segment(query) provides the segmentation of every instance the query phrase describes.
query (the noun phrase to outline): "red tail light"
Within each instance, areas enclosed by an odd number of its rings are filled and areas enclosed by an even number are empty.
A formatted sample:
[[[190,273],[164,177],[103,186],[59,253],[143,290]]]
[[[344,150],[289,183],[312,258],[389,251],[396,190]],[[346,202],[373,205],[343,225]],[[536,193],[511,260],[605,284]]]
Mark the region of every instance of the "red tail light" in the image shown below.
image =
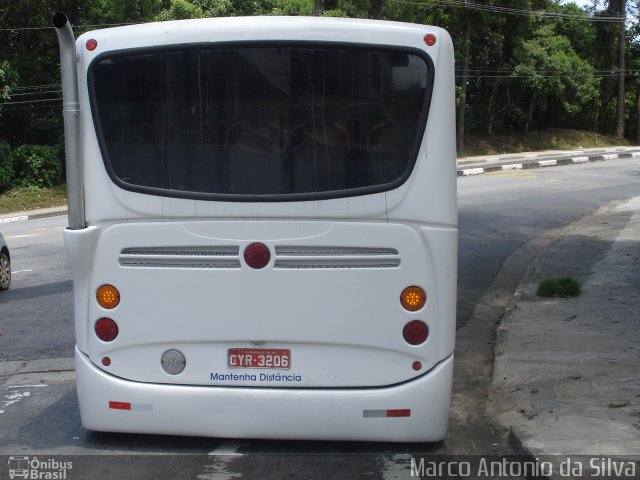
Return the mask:
[[[269,248],[265,245],[261,243],[253,243],[246,247],[244,254],[244,259],[248,266],[254,269],[260,269],[265,267],[269,263],[270,259],[270,253]]]
[[[406,342],[412,345],[419,345],[425,342],[428,336],[428,326],[423,322],[419,320],[413,320],[406,324],[403,330],[403,336]]]
[[[95,327],[95,332],[99,339],[105,342],[110,342],[114,340],[117,336],[119,331],[117,325],[115,321],[109,318],[101,318],[96,322]]]

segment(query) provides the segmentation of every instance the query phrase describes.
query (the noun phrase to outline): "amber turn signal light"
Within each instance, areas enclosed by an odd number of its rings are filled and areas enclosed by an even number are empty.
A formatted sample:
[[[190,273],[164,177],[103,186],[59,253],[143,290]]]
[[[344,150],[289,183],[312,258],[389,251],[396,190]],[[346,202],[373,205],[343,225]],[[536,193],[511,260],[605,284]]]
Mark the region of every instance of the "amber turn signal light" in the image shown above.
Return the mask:
[[[406,288],[402,291],[400,300],[402,307],[408,311],[414,312],[419,310],[423,308],[426,303],[426,295],[425,291],[421,288],[416,286],[411,286]]]
[[[115,286],[109,285],[103,285],[97,289],[96,297],[98,303],[102,308],[109,309],[113,309],[119,304],[120,300],[120,296],[119,292]]]

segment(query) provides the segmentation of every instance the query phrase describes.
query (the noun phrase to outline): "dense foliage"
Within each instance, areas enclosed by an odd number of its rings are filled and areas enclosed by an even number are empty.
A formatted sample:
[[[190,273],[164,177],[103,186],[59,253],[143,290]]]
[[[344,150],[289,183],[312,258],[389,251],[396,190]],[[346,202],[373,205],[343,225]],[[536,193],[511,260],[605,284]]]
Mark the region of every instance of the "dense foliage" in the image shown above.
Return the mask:
[[[467,133],[521,132],[549,128],[575,128],[622,135],[635,139],[640,135],[640,32],[636,18],[640,0],[594,0],[591,7],[584,9],[562,0],[324,0],[36,0],[0,0],[0,191],[14,184],[49,185],[62,180],[62,132],[58,48],[51,21],[54,11],[67,11],[78,33],[117,24],[213,16],[248,15],[311,15],[320,10],[327,16],[347,16],[393,20],[439,25],[450,31],[456,48],[459,147]],[[621,26],[626,30],[624,44],[619,42]],[[626,22],[615,21],[622,14],[626,14]]]

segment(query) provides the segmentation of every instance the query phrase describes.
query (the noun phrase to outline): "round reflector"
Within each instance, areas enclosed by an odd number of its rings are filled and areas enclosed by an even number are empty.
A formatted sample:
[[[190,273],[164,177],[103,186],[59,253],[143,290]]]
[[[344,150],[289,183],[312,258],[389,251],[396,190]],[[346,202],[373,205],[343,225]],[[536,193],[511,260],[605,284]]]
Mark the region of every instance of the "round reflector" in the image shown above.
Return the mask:
[[[254,269],[260,269],[265,267],[269,263],[270,259],[270,253],[269,248],[265,245],[261,243],[253,243],[246,247],[244,254],[244,258],[247,265]]]
[[[400,300],[403,307],[407,310],[412,312],[417,311],[423,308],[426,303],[426,295],[425,291],[421,288],[416,286],[411,286],[406,288],[402,291]]]
[[[120,296],[119,292],[115,286],[109,285],[103,285],[98,288],[96,295],[97,301],[100,306],[106,309],[113,309],[119,304],[120,300]]]
[[[184,355],[180,351],[173,349],[164,352],[161,358],[161,365],[164,371],[169,374],[174,375],[180,374],[184,370],[186,366],[186,359]]]
[[[102,358],[102,364],[107,367],[111,365],[111,358],[106,356]]]
[[[96,322],[95,327],[95,332],[99,339],[105,342],[110,342],[114,340],[118,335],[119,330],[117,325],[115,321],[109,318],[101,318]]]
[[[87,50],[92,51],[94,51],[97,47],[97,41],[94,39],[89,39],[88,41],[87,39],[86,46]]]
[[[414,361],[412,365],[412,368],[416,371],[418,371],[422,369],[422,363],[419,361]]]
[[[435,45],[436,41],[436,39],[435,35],[431,34],[426,34],[424,38],[424,41],[427,46],[431,46]]]
[[[403,332],[403,336],[406,342],[412,345],[417,345],[421,344],[425,342],[428,336],[428,326],[423,322],[419,320],[413,320],[405,325]]]

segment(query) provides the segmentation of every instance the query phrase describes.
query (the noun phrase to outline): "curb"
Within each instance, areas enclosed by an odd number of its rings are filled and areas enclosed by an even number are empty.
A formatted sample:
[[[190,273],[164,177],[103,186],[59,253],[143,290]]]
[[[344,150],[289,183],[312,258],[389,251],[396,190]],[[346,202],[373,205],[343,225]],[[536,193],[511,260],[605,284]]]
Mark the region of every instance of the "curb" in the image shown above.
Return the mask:
[[[51,209],[44,209],[43,211],[39,211],[32,214],[19,214],[15,216],[7,217],[0,217],[0,225],[5,224],[19,222],[36,219],[43,218],[66,215],[67,213],[67,207],[58,207]]]
[[[628,158],[640,158],[640,151],[606,154],[600,153],[592,155],[561,157],[550,159],[533,159],[529,160],[517,159],[509,160],[505,162],[492,163],[481,166],[471,166],[467,168],[458,167],[457,172],[457,177],[464,176],[476,175],[501,171],[516,170],[523,170],[562,165],[586,163]]]

